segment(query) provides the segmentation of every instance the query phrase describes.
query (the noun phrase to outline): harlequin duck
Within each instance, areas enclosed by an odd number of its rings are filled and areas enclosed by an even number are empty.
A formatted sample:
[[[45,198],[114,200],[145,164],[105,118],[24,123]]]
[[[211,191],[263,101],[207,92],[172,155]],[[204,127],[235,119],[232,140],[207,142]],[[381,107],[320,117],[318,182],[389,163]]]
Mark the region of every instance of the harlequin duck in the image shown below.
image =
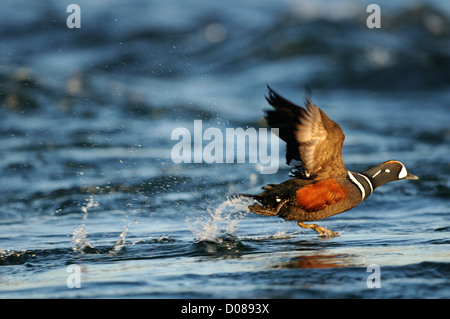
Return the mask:
[[[345,167],[342,157],[342,148],[345,136],[339,125],[328,118],[326,114],[310,100],[309,94],[306,98],[305,109],[281,97],[268,86],[269,96],[265,98],[274,109],[266,110],[266,119],[270,127],[279,129],[279,138],[286,142],[286,163],[293,167],[290,176],[295,177],[279,184],[270,184],[263,187],[263,193],[256,195],[240,194],[254,199],[259,202],[249,206],[249,210],[260,215],[278,216],[286,220],[296,220],[300,227],[312,229],[318,232],[320,236],[331,237],[339,234],[315,224],[307,224],[303,222],[320,220],[346,211],[354,207],[369,197],[376,188],[388,182],[404,179],[418,179],[418,177],[408,172],[404,164],[398,161],[390,160],[369,169],[361,173],[348,171]]]

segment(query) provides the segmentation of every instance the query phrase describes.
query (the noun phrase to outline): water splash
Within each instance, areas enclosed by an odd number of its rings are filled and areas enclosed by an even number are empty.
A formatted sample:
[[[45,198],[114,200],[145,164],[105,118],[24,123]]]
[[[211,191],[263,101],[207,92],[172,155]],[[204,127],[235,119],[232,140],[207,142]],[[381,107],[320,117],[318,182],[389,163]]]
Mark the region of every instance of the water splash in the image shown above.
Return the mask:
[[[88,232],[86,230],[86,226],[85,226],[88,214],[88,210],[93,207],[97,207],[99,204],[95,202],[92,196],[88,200],[87,204],[81,207],[82,212],[84,212],[84,216],[83,216],[81,225],[79,229],[74,231],[72,237],[72,248],[75,253],[98,253],[97,249],[87,241],[87,236]]]
[[[123,227],[123,229],[120,235],[119,234],[119,238],[115,244],[109,252],[109,254],[116,254],[124,250],[126,246],[126,236],[130,226],[134,223],[138,223],[137,222],[136,220],[133,220]]]
[[[138,222],[135,220],[131,221],[123,227],[118,239],[111,249],[98,249],[88,242],[87,237],[88,233],[86,229],[86,222],[88,215],[89,210],[94,207],[97,207],[99,204],[95,202],[93,197],[91,196],[87,201],[86,205],[82,206],[81,209],[84,213],[81,225],[79,229],[74,231],[72,237],[72,250],[76,253],[84,254],[85,253],[97,254],[102,252],[106,252],[110,254],[116,254],[124,250],[126,246],[126,238],[129,227],[133,224]]]
[[[192,222],[192,218],[187,219],[191,232],[195,235],[195,239],[198,243],[203,241],[208,242],[222,243],[226,241],[238,240],[236,233],[238,224],[244,214],[248,213],[247,208],[250,202],[250,199],[239,197],[233,197],[227,199],[215,208],[207,208],[208,215],[200,217]]]

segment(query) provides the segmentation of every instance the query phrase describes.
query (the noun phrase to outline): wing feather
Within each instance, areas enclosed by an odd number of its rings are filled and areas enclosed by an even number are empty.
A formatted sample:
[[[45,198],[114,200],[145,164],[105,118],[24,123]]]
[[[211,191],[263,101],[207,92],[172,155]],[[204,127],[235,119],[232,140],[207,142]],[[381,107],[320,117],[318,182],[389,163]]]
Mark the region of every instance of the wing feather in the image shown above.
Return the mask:
[[[293,160],[301,161],[306,176],[318,180],[324,180],[330,178],[342,177],[347,175],[347,171],[343,162],[342,155],[342,148],[345,136],[338,124],[328,118],[328,116],[307,97],[305,104],[306,108],[301,107],[285,99],[268,87],[269,91],[269,96],[265,98],[274,109],[266,111],[266,118],[270,127],[275,128],[279,128],[279,137],[287,143],[286,154],[287,165]]]

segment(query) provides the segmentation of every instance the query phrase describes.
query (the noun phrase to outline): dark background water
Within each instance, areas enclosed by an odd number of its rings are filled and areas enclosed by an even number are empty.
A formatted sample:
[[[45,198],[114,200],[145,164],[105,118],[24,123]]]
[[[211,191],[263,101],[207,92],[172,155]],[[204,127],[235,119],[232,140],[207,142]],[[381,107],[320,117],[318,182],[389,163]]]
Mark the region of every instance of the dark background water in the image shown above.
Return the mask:
[[[381,8],[381,29],[368,29],[366,23],[368,1],[178,1],[76,1],[81,9],[81,29],[69,29],[66,24],[68,1],[4,1],[0,6],[0,184],[0,298],[446,298],[450,297],[450,182],[450,57],[450,5],[445,1],[377,1]],[[259,163],[174,164],[171,157],[172,131],[180,126],[193,131],[194,120],[202,119],[203,129],[214,128],[261,127],[267,83],[289,99],[302,103],[305,85],[312,88],[313,99],[345,131],[344,160],[348,169],[361,170],[389,159],[401,160],[421,180],[397,182],[385,185],[357,208],[319,223],[341,233],[340,237],[324,240],[288,221],[249,214],[244,200],[230,199],[230,194],[258,192],[262,185],[287,180],[288,167],[284,166],[284,145],[280,145],[280,170],[272,175],[259,174]],[[81,288],[67,288],[68,266],[74,264],[81,268]],[[381,288],[368,289],[369,264],[378,264],[381,271]]]

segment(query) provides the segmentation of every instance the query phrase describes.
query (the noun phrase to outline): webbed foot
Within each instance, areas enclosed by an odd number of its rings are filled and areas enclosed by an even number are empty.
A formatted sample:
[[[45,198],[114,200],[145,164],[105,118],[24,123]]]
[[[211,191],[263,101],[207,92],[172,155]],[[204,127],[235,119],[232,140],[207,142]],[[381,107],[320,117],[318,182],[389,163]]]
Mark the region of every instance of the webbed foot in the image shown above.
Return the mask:
[[[303,228],[312,229],[317,232],[318,232],[320,237],[330,238],[339,236],[339,234],[328,229],[324,227],[320,226],[316,224],[306,224],[300,221],[299,220],[298,225]]]

